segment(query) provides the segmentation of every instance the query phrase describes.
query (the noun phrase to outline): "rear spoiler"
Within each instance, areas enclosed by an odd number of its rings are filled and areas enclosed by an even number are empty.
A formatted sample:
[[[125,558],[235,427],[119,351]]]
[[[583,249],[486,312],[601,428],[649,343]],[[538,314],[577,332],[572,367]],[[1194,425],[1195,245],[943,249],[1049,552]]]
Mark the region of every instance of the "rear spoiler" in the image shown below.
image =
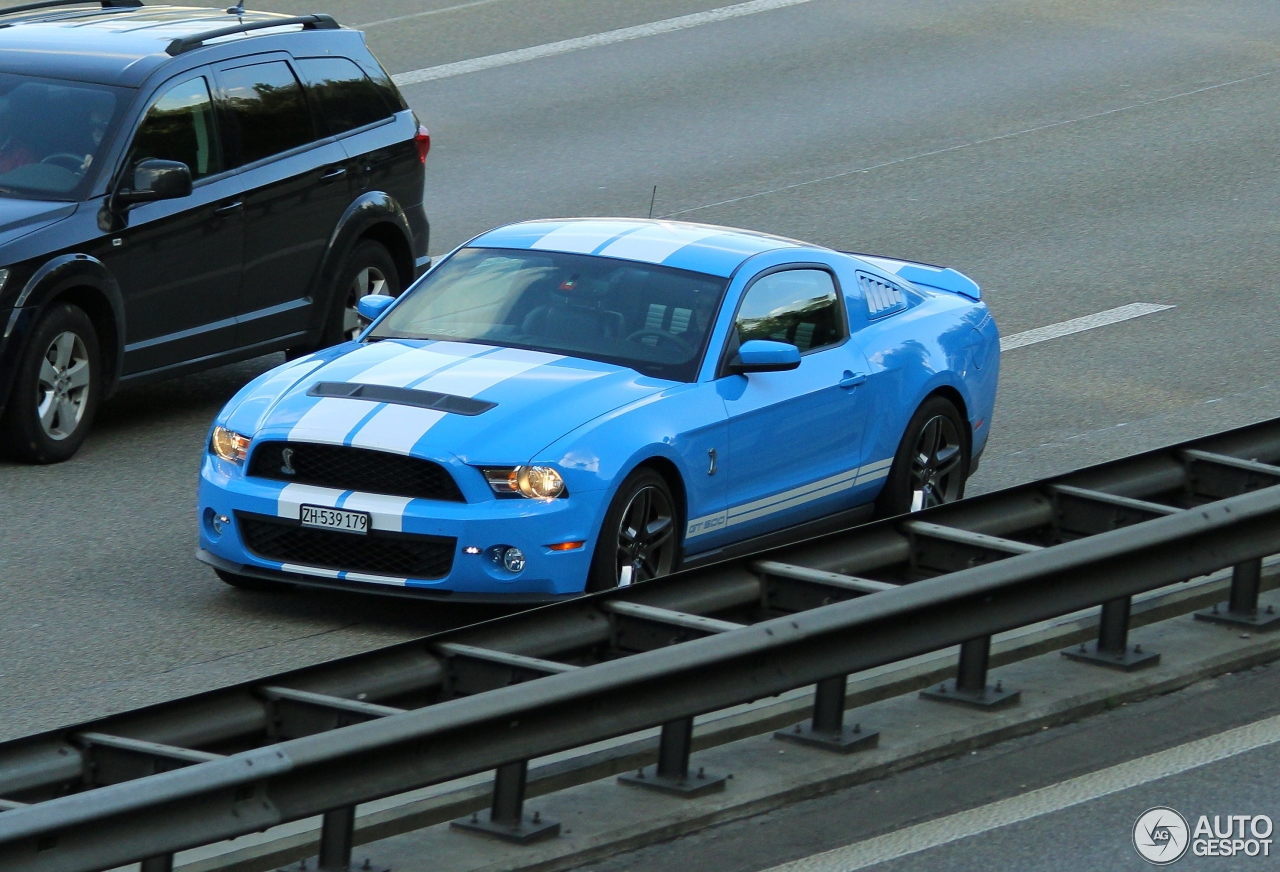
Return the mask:
[[[982,298],[980,286],[970,278],[956,270],[927,264],[903,261],[851,252],[842,252],[865,261],[872,265],[911,283],[958,294],[979,302]]]

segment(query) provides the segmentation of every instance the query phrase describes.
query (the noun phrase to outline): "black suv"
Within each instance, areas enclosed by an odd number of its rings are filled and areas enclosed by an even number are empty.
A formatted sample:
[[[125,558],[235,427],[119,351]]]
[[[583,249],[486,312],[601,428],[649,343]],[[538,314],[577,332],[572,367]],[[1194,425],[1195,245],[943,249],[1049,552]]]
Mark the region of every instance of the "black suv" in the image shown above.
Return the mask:
[[[0,10],[0,446],[15,459],[46,463],[69,458],[81,444],[100,400],[116,389],[283,349],[295,354],[343,341],[357,329],[356,298],[368,293],[397,294],[427,267],[428,226],[423,204],[424,167],[430,140],[358,32],[341,29],[333,18],[143,5],[137,0],[50,0]]]

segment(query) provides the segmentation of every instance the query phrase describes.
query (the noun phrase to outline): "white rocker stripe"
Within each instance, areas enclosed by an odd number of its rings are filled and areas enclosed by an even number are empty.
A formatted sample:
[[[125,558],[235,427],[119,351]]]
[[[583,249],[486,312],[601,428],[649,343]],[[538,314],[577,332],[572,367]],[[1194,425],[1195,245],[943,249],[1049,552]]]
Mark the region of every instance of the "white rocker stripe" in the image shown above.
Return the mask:
[[[846,488],[887,478],[894,458],[887,458],[755,501],[732,507],[727,510],[689,520],[684,538],[689,539],[726,527],[754,520],[837,493]]]

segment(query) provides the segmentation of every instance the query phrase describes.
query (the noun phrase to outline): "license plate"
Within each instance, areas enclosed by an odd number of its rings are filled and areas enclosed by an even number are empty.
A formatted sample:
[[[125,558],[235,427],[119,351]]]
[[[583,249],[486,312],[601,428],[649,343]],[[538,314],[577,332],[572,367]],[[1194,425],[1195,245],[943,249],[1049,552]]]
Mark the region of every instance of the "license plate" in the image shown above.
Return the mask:
[[[368,533],[370,518],[369,513],[302,504],[300,508],[300,518],[302,526],[363,535]]]

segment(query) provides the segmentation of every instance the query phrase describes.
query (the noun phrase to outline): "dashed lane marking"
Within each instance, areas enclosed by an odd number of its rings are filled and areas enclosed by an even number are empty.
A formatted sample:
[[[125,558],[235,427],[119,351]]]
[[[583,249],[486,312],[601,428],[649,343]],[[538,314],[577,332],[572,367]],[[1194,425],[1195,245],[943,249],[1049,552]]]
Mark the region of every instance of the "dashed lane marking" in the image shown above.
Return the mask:
[[[392,77],[398,86],[417,84],[568,53],[686,29],[712,23],[809,3],[814,0],[752,0],[746,2],[658,21],[456,62],[397,74]],[[372,22],[369,26],[384,22]]]
[[[1002,338],[1000,344],[1002,352],[1101,327],[1175,308],[1172,304],[1132,303],[1126,305],[1081,317],[1010,335]]]
[[[1000,801],[771,868],[765,872],[852,872],[1044,815],[1050,814],[1280,742],[1280,716],[1276,716]]]

